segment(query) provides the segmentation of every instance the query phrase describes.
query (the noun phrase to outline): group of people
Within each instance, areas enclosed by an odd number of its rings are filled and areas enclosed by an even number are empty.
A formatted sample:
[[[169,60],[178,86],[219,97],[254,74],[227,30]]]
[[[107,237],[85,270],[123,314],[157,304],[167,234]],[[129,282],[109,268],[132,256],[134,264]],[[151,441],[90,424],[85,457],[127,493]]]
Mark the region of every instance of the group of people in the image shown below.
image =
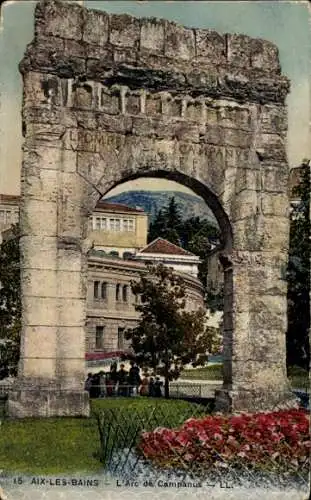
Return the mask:
[[[121,363],[119,371],[117,368],[117,363],[112,364],[109,372],[101,371],[95,374],[89,373],[85,382],[85,388],[89,393],[91,398],[119,396],[127,397],[139,395],[153,397],[162,397],[162,383],[159,377],[149,377],[148,373],[144,373],[142,379],[140,376],[140,370],[136,363],[132,361],[130,363],[130,368],[128,372],[125,369],[125,365]]]

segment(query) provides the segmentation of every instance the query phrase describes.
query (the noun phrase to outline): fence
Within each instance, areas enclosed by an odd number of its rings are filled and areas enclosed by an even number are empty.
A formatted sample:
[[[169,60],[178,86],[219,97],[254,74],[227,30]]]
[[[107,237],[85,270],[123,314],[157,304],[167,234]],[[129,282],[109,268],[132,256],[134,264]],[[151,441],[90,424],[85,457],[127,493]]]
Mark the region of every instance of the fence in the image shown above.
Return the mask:
[[[261,454],[261,462],[247,461],[240,450],[236,450],[236,456],[230,458],[226,446],[221,449],[205,443],[202,428],[195,437],[192,430],[187,437],[184,431],[178,433],[178,429],[189,419],[201,419],[206,417],[206,408],[197,405],[176,409],[173,403],[171,407],[158,404],[143,409],[131,408],[126,411],[122,409],[109,409],[96,413],[101,445],[100,458],[105,468],[112,476],[121,477],[126,480],[146,479],[154,485],[158,480],[184,483],[189,480],[203,483],[210,486],[229,484],[233,487],[238,486],[259,486],[263,487],[276,486],[288,486],[306,489],[308,485],[309,456],[298,462],[292,459],[295,454],[288,443],[284,443],[285,455],[266,451]],[[144,432],[147,436],[144,441]]]

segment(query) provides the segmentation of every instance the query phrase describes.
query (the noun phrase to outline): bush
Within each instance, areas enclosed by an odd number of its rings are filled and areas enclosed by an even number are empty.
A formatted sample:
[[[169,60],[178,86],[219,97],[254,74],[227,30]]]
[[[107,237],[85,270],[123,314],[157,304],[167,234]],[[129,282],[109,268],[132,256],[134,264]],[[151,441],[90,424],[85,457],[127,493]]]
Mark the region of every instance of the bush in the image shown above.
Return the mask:
[[[178,429],[173,430],[161,427],[151,432],[143,432],[137,448],[144,457],[151,460],[155,465],[185,469],[192,466],[194,462],[200,469],[207,469],[216,464],[226,464],[270,470],[290,470],[309,469],[309,455],[311,444],[309,433],[309,423],[306,411],[296,409],[269,413],[247,414],[242,414],[238,416],[209,416],[199,419],[190,418]]]

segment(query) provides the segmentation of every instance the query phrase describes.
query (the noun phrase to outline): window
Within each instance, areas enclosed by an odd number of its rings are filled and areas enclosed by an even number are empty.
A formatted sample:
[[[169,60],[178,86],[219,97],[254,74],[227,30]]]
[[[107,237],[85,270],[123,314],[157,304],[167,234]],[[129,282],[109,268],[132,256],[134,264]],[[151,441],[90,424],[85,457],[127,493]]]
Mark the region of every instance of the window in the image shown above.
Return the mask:
[[[94,298],[99,298],[99,288],[100,282],[98,281],[94,281]]]
[[[134,223],[134,219],[123,219],[123,231],[128,232],[134,232],[135,230]]]
[[[100,217],[94,217],[93,220],[93,229],[96,230],[100,230],[101,225],[101,221]]]
[[[5,213],[4,210],[0,210],[0,222],[4,222],[5,217]]]
[[[107,283],[105,282],[103,282],[101,286],[101,297],[102,299],[106,299],[107,297]]]
[[[117,284],[116,287],[116,301],[119,301],[120,299],[120,284]]]
[[[126,285],[123,286],[122,295],[123,301],[126,302],[128,301],[128,286]]]
[[[11,222],[11,218],[12,214],[11,211],[6,211],[6,219],[7,223],[10,223]]]
[[[104,217],[102,217],[101,220],[101,229],[106,231],[107,229],[107,219]]]
[[[110,227],[110,231],[117,232],[119,232],[121,228],[121,220],[119,219],[110,219],[109,222]]]
[[[95,345],[95,349],[103,349],[104,333],[104,327],[102,326],[96,326],[96,332]]]
[[[124,330],[126,330],[122,327],[119,327],[118,330],[118,349],[123,349],[124,347]]]

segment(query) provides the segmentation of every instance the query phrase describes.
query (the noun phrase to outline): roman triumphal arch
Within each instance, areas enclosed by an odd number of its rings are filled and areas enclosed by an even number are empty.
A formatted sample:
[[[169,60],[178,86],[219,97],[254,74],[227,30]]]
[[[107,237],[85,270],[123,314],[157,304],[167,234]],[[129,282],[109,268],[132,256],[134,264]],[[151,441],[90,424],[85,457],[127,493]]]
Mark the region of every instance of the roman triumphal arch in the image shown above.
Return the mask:
[[[285,363],[286,289],[285,274],[289,233],[287,186],[288,168],[285,146],[287,123],[285,100],[289,90],[289,81],[281,73],[277,49],[272,43],[242,35],[222,35],[210,30],[186,28],[164,20],[134,18],[127,15],[110,15],[53,0],[38,3],[35,13],[35,35],[20,65],[24,83],[23,112],[24,146],[23,150],[21,219],[22,329],[21,357],[17,382],[9,400],[9,411],[13,416],[88,415],[88,397],[83,388],[84,374],[86,298],[87,219],[99,197],[121,182],[140,176],[161,176],[182,182],[202,196],[214,211],[223,232],[222,260],[225,276],[224,346],[224,386],[217,394],[217,407],[236,411],[270,409],[291,399],[287,384]]]

